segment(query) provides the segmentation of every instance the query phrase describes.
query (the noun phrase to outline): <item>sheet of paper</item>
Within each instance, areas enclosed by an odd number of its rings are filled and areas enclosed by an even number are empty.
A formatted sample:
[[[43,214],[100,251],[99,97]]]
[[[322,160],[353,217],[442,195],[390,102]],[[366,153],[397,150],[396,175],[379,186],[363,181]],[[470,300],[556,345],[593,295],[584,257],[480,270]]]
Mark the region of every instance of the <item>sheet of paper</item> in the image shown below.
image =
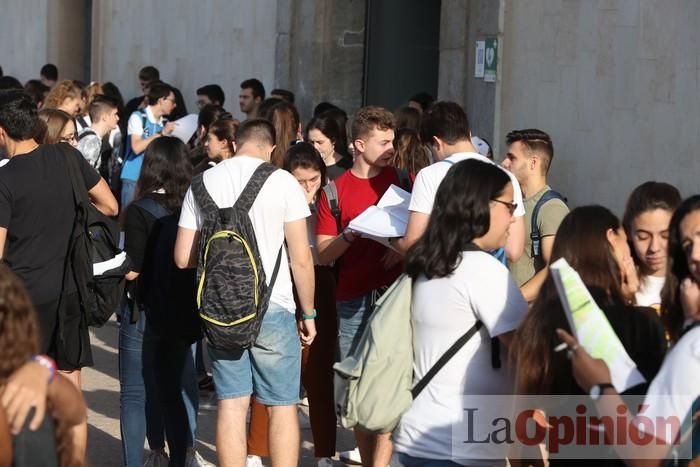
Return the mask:
[[[599,358],[605,361],[611,373],[612,383],[619,393],[646,381],[626,351],[604,313],[596,303],[577,272],[571,267],[565,259],[561,258],[549,266],[566,314],[572,329],[580,345],[594,358]]]
[[[362,213],[350,222],[349,228],[357,232],[361,233],[363,237],[370,238],[391,248],[388,239],[392,238],[401,237],[405,234],[408,219],[408,208],[410,200],[410,193],[392,184],[376,206],[370,206]]]
[[[170,136],[176,137],[185,143],[188,143],[191,138],[194,134],[197,128],[198,116],[197,114],[190,114],[179,119],[174,121],[175,127],[173,131]]]

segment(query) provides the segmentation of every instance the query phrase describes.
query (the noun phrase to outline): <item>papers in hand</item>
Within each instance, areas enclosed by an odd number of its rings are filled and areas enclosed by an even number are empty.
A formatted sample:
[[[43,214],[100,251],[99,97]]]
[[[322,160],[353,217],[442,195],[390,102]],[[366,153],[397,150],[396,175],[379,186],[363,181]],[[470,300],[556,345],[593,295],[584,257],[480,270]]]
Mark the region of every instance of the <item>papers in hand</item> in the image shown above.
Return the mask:
[[[561,258],[549,266],[571,328],[580,345],[594,358],[603,359],[609,368],[613,386],[620,393],[634,386],[645,382],[645,379],[629,356],[603,312],[596,303],[577,272],[571,267],[565,259]]]
[[[197,114],[191,114],[174,121],[175,126],[170,136],[175,137],[187,144],[195,132],[197,128],[198,116]]]
[[[390,248],[389,239],[403,236],[406,230],[409,213],[408,208],[410,201],[410,193],[392,184],[382,197],[376,206],[371,206],[350,222],[348,227],[352,230],[359,233],[365,238],[369,238],[378,242]]]

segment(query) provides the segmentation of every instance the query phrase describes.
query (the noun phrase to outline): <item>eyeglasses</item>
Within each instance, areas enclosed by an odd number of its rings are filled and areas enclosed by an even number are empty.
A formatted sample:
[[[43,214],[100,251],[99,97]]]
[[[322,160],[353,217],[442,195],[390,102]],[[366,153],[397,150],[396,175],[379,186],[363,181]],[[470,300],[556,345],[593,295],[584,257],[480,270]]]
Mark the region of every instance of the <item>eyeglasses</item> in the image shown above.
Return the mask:
[[[514,202],[507,202],[502,200],[496,199],[494,199],[490,200],[506,206],[508,209],[511,215],[513,215],[514,211],[518,208],[518,204]]]
[[[75,141],[77,140],[77,136],[76,133],[72,133],[68,135],[66,135],[61,137],[59,141],[61,142],[70,143],[71,141]]]

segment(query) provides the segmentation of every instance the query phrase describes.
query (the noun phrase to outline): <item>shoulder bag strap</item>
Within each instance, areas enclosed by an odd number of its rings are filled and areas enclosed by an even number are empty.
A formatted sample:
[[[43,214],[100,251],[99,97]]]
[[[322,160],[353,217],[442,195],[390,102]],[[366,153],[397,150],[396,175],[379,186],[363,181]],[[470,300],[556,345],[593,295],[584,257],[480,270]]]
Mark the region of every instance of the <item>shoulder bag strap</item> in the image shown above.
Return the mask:
[[[90,203],[87,189],[75,155],[66,147],[62,147],[62,143],[54,147],[59,148],[67,164],[67,167],[72,186],[74,199],[76,206],[82,202]]]
[[[411,391],[413,399],[416,399],[419,394],[423,391],[428,384],[433,378],[465,344],[476,334],[483,325],[481,321],[477,321],[474,325],[451,346],[429,370],[417,384],[413,387]]]

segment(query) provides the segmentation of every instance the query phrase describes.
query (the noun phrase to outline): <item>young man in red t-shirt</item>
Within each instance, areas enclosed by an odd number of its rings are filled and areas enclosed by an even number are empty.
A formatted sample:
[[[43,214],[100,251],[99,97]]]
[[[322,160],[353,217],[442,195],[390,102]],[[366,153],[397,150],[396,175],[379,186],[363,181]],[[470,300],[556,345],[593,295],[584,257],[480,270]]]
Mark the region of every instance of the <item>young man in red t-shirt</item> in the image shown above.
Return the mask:
[[[336,220],[324,192],[318,204],[317,241],[320,263],[325,264],[340,259],[339,275],[336,293],[339,333],[340,358],[344,358],[354,350],[373,310],[378,291],[395,280],[402,270],[398,255],[384,246],[372,240],[362,238],[347,228],[349,222],[370,206],[376,204],[391,184],[400,185],[397,170],[389,165],[393,155],[393,116],[388,110],[378,107],[366,107],[359,110],[352,124],[352,135],[355,152],[354,166],[335,180],[338,194],[338,205],[342,230],[338,231]],[[387,434],[378,436],[355,430],[356,439],[363,459],[373,459],[379,465],[388,465],[391,455],[391,443]],[[362,462],[368,465],[372,462]]]

